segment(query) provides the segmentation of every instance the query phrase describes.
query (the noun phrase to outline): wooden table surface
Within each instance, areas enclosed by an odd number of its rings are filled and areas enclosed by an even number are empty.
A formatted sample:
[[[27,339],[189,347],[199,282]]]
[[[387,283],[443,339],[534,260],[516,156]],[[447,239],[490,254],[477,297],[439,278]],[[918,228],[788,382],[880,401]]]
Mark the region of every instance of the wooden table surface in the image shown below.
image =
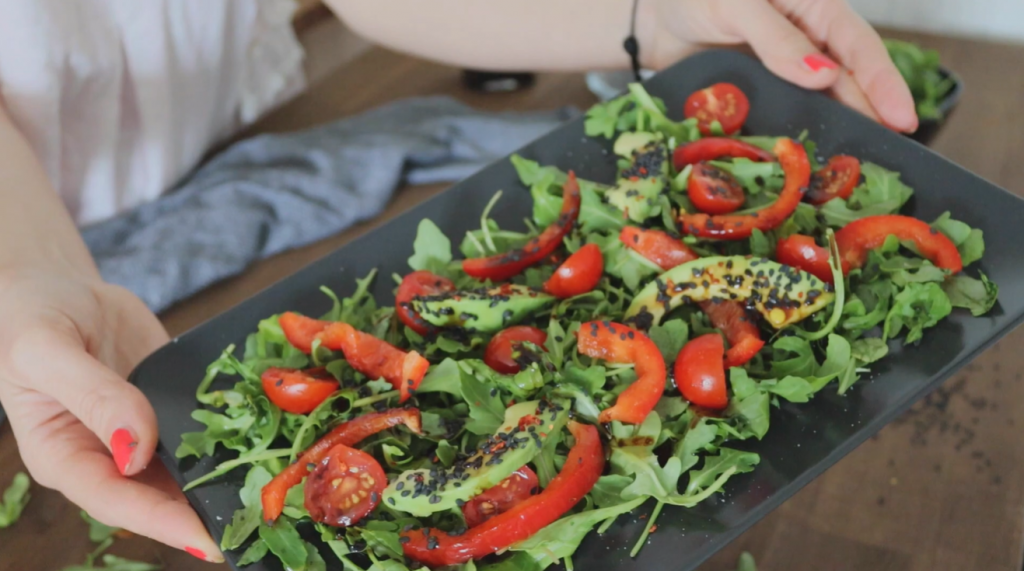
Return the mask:
[[[741,550],[753,552],[762,571],[878,570],[949,571],[1021,571],[1024,548],[1024,416],[1024,331],[1017,331],[790,500],[702,567],[702,571],[731,571]],[[944,62],[962,76],[967,88],[960,107],[933,146],[943,155],[1000,185],[1024,195],[1024,114],[1021,110],[1024,76],[1017,67],[1024,61],[1024,47],[895,33],[941,50]],[[448,94],[485,109],[539,109],[568,104],[583,108],[595,101],[578,74],[542,76],[529,92],[480,96],[461,89],[458,71],[376,49],[342,68],[294,102],[262,121],[255,130],[266,132],[291,130],[354,114],[394,99],[422,94]],[[55,571],[83,561],[91,547],[77,509],[57,493],[33,486],[33,498],[21,521],[0,533],[0,571]],[[402,188],[382,216],[319,243],[256,264],[243,275],[210,288],[162,316],[172,336],[201,323],[442,189],[444,185]],[[139,537],[117,542],[112,553],[163,564],[168,571],[181,571],[219,568]],[[0,429],[0,485],[5,485],[22,466],[9,426]]]

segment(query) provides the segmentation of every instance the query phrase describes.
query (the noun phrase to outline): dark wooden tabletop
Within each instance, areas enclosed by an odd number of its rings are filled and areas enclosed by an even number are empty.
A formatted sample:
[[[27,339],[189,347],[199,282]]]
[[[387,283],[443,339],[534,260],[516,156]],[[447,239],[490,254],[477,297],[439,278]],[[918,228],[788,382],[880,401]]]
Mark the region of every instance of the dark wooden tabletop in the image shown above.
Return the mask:
[[[951,571],[1021,571],[1024,548],[1024,391],[1024,331],[1017,331],[794,497],[702,567],[702,571],[731,571],[741,550],[753,552],[762,571],[872,570]],[[1024,195],[1024,72],[1024,47],[908,34],[896,34],[939,49],[946,64],[963,78],[966,88],[962,103],[933,146],[939,153],[1003,187]],[[583,109],[595,101],[578,74],[541,76],[534,87],[522,93],[481,95],[461,89],[459,71],[376,49],[344,67],[292,103],[262,121],[255,130],[266,132],[292,130],[357,113],[391,100],[414,95],[448,94],[484,109],[538,109],[571,104]],[[33,499],[19,523],[0,532],[0,571],[55,571],[83,561],[91,547],[77,509],[57,493],[33,486]],[[202,322],[442,189],[443,185],[402,188],[382,216],[319,243],[258,263],[243,275],[209,289],[161,316],[173,336]],[[127,557],[162,563],[168,571],[218,569],[139,537],[119,541],[111,552]],[[0,486],[5,485],[22,466],[9,425],[0,429]]]

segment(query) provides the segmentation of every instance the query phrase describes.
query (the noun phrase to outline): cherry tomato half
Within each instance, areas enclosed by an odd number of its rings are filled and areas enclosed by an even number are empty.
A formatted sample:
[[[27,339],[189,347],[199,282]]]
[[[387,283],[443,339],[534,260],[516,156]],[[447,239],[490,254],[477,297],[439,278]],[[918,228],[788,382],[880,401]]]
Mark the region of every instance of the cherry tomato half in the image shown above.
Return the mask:
[[[817,244],[811,236],[795,234],[779,240],[777,244],[776,258],[779,263],[805,271],[828,283],[834,282],[829,262],[829,254],[827,249]]]
[[[726,171],[704,163],[699,163],[694,166],[689,178],[688,189],[689,198],[696,208],[702,212],[715,215],[731,213],[740,208],[745,202],[745,193],[736,179]]]
[[[454,284],[449,280],[425,270],[419,270],[406,275],[403,279],[396,293],[396,311],[399,318],[404,324],[421,335],[425,334],[432,329],[431,325],[421,318],[411,307],[410,303],[414,297],[438,295],[455,289]]]
[[[463,506],[462,510],[468,527],[472,528],[495,516],[507,511],[539,490],[539,481],[537,476],[529,466],[524,466],[497,485],[472,498]]]
[[[305,506],[313,520],[337,527],[345,527],[355,524],[372,511],[380,502],[381,494],[387,485],[386,475],[379,463],[370,454],[340,443],[330,450],[326,458],[314,468],[307,478],[304,490],[305,496]]]
[[[696,117],[698,121],[698,127],[703,136],[711,135],[711,124],[717,120],[720,124],[725,134],[732,134],[740,130],[748,115],[750,107],[749,100],[738,87],[730,83],[718,83],[706,88],[695,92],[689,96],[684,105],[684,114],[686,118]]]
[[[675,381],[684,398],[697,406],[718,410],[725,408],[728,404],[724,360],[725,351],[723,338],[717,333],[710,333],[691,340],[679,351],[674,367]]]
[[[832,157],[824,167],[811,175],[808,190],[805,195],[805,201],[815,205],[821,205],[834,198],[849,198],[860,179],[860,163],[855,157],[844,155],[837,155]]]
[[[603,273],[603,256],[597,244],[586,244],[562,263],[544,285],[545,291],[560,298],[568,298],[587,293],[595,288]]]
[[[267,369],[261,376],[262,386],[269,399],[282,410],[295,414],[308,414],[339,388],[339,382],[324,368],[301,370],[271,367]]]
[[[488,344],[485,350],[484,362],[494,370],[503,374],[515,374],[521,370],[521,366],[515,359],[515,353],[522,342],[529,342],[543,348],[547,338],[546,333],[538,328],[527,326],[512,326],[495,335]]]

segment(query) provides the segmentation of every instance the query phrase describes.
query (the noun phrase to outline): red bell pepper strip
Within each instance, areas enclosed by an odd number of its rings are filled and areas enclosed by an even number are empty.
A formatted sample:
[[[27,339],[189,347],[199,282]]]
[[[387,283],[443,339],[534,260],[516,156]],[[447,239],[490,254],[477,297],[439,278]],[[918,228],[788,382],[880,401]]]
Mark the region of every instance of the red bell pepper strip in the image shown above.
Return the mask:
[[[401,393],[400,402],[404,402],[419,386],[429,367],[429,362],[416,351],[405,352],[374,336],[357,330],[348,324],[339,322],[331,324],[317,336],[327,349],[343,351],[346,359],[353,368],[372,379],[383,378]]]
[[[962,260],[955,244],[946,236],[923,221],[912,217],[900,215],[879,215],[862,218],[849,223],[835,234],[841,258],[853,268],[861,267],[866,261],[868,251],[882,246],[888,236],[893,235],[902,241],[913,242],[919,253],[938,267],[957,273],[962,270]]]
[[[495,553],[529,537],[555,521],[580,501],[593,487],[604,469],[605,459],[601,441],[596,427],[571,421],[568,426],[575,440],[562,469],[543,491],[522,501],[515,506],[460,535],[452,536],[446,532],[432,528],[405,531],[401,533],[404,555],[430,567],[460,564]]]
[[[431,296],[455,290],[455,285],[449,280],[425,270],[419,270],[406,275],[397,289],[395,301],[396,314],[403,323],[422,336],[435,328],[412,309],[410,303],[416,296]]]
[[[279,517],[283,509],[288,491],[303,480],[310,471],[310,467],[320,464],[327,456],[329,451],[337,445],[353,446],[367,437],[400,424],[405,424],[413,433],[420,434],[422,426],[420,411],[414,408],[404,408],[366,414],[339,425],[303,452],[296,461],[287,467],[264,486],[261,492],[261,499],[264,519],[270,524]]]
[[[742,366],[755,356],[765,344],[761,337],[760,332],[754,320],[749,314],[743,304],[736,301],[723,300],[718,302],[708,301],[698,304],[703,312],[708,315],[713,327],[721,331],[729,342],[730,348],[725,354],[725,369]]]
[[[605,423],[617,420],[624,423],[640,424],[654,408],[664,391],[666,376],[666,366],[660,350],[647,335],[628,326],[607,321],[593,321],[582,324],[577,332],[578,349],[580,353],[613,363],[632,363],[638,379],[618,396],[616,404],[600,413],[599,422]]]
[[[748,238],[755,228],[764,231],[774,228],[782,223],[792,214],[799,204],[808,184],[810,176],[810,165],[803,145],[789,138],[780,138],[773,149],[785,174],[784,186],[775,202],[763,209],[748,215],[723,215],[711,216],[701,213],[690,214],[684,213],[679,216],[680,227],[683,232],[705,238],[735,240]]]
[[[697,259],[699,256],[694,252],[679,239],[659,230],[649,230],[633,226],[625,226],[620,233],[620,240],[628,247],[632,249],[664,270],[669,270],[683,263]]]
[[[465,273],[480,280],[489,279],[493,281],[501,281],[506,280],[520,273],[528,267],[544,260],[558,248],[564,238],[573,228],[579,215],[581,200],[580,188],[574,172],[570,171],[566,182],[563,187],[563,201],[561,211],[557,219],[538,236],[532,239],[522,248],[484,258],[464,259],[462,266]]]
[[[682,170],[686,165],[723,158],[744,158],[759,162],[770,162],[775,160],[775,156],[760,148],[736,139],[724,137],[708,137],[676,147],[673,153],[673,164],[676,170]]]
[[[279,316],[278,320],[284,334],[287,339],[291,344],[304,353],[309,354],[312,350],[312,344],[318,334],[324,330],[330,322],[314,319],[291,312],[285,312]]]

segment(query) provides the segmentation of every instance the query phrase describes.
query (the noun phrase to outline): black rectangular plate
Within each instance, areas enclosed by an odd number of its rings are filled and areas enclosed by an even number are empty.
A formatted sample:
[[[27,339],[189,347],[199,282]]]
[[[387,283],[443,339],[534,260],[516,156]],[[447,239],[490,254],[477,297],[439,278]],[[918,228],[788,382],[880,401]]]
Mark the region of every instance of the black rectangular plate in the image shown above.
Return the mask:
[[[683,101],[693,91],[719,81],[734,82],[749,96],[752,110],[745,129],[752,134],[796,136],[805,129],[819,145],[819,156],[847,153],[900,172],[917,193],[906,210],[928,221],[948,210],[971,226],[983,228],[988,249],[981,268],[1001,287],[1000,303],[989,315],[975,319],[961,309],[926,334],[920,346],[904,348],[893,342],[891,355],[876,366],[873,378],[860,381],[844,398],[827,389],[806,405],[786,405],[772,412],[771,429],[765,439],[749,447],[762,456],[755,472],[731,479],[725,492],[688,511],[670,507],[661,514],[658,531],[635,560],[628,558],[628,549],[638,537],[645,522],[626,516],[600,538],[591,533],[573,558],[577,569],[689,571],[755,523],[1018,325],[1024,317],[1024,264],[1018,263],[1024,201],[942,158],[916,142],[896,134],[820,94],[804,91],[773,76],[757,61],[732,51],[708,51],[686,60],[646,81],[649,91],[665,100],[671,117],[680,118]],[[531,200],[509,161],[500,161],[177,339],[148,358],[133,372],[132,379],[152,401],[159,418],[159,456],[182,486],[234,454],[221,453],[214,459],[178,461],[172,456],[182,433],[202,428],[189,417],[195,406],[194,391],[206,368],[229,343],[241,345],[260,319],[288,309],[316,315],[329,309],[329,301],[316,290],[323,284],[346,296],[354,289],[354,280],[376,267],[382,276],[406,272],[418,221],[429,217],[457,244],[465,232],[477,226],[481,210],[497,189],[507,191],[494,214],[501,227],[520,228],[531,211]],[[580,177],[609,182],[615,178],[609,142],[586,138],[579,118],[520,150],[525,157],[576,171]],[[189,500],[218,540],[240,502],[238,496],[245,469],[187,494]],[[374,293],[383,304],[392,304],[392,281],[385,277],[376,281]],[[281,569],[273,557],[245,569],[260,571]],[[240,554],[227,554],[233,563]]]

